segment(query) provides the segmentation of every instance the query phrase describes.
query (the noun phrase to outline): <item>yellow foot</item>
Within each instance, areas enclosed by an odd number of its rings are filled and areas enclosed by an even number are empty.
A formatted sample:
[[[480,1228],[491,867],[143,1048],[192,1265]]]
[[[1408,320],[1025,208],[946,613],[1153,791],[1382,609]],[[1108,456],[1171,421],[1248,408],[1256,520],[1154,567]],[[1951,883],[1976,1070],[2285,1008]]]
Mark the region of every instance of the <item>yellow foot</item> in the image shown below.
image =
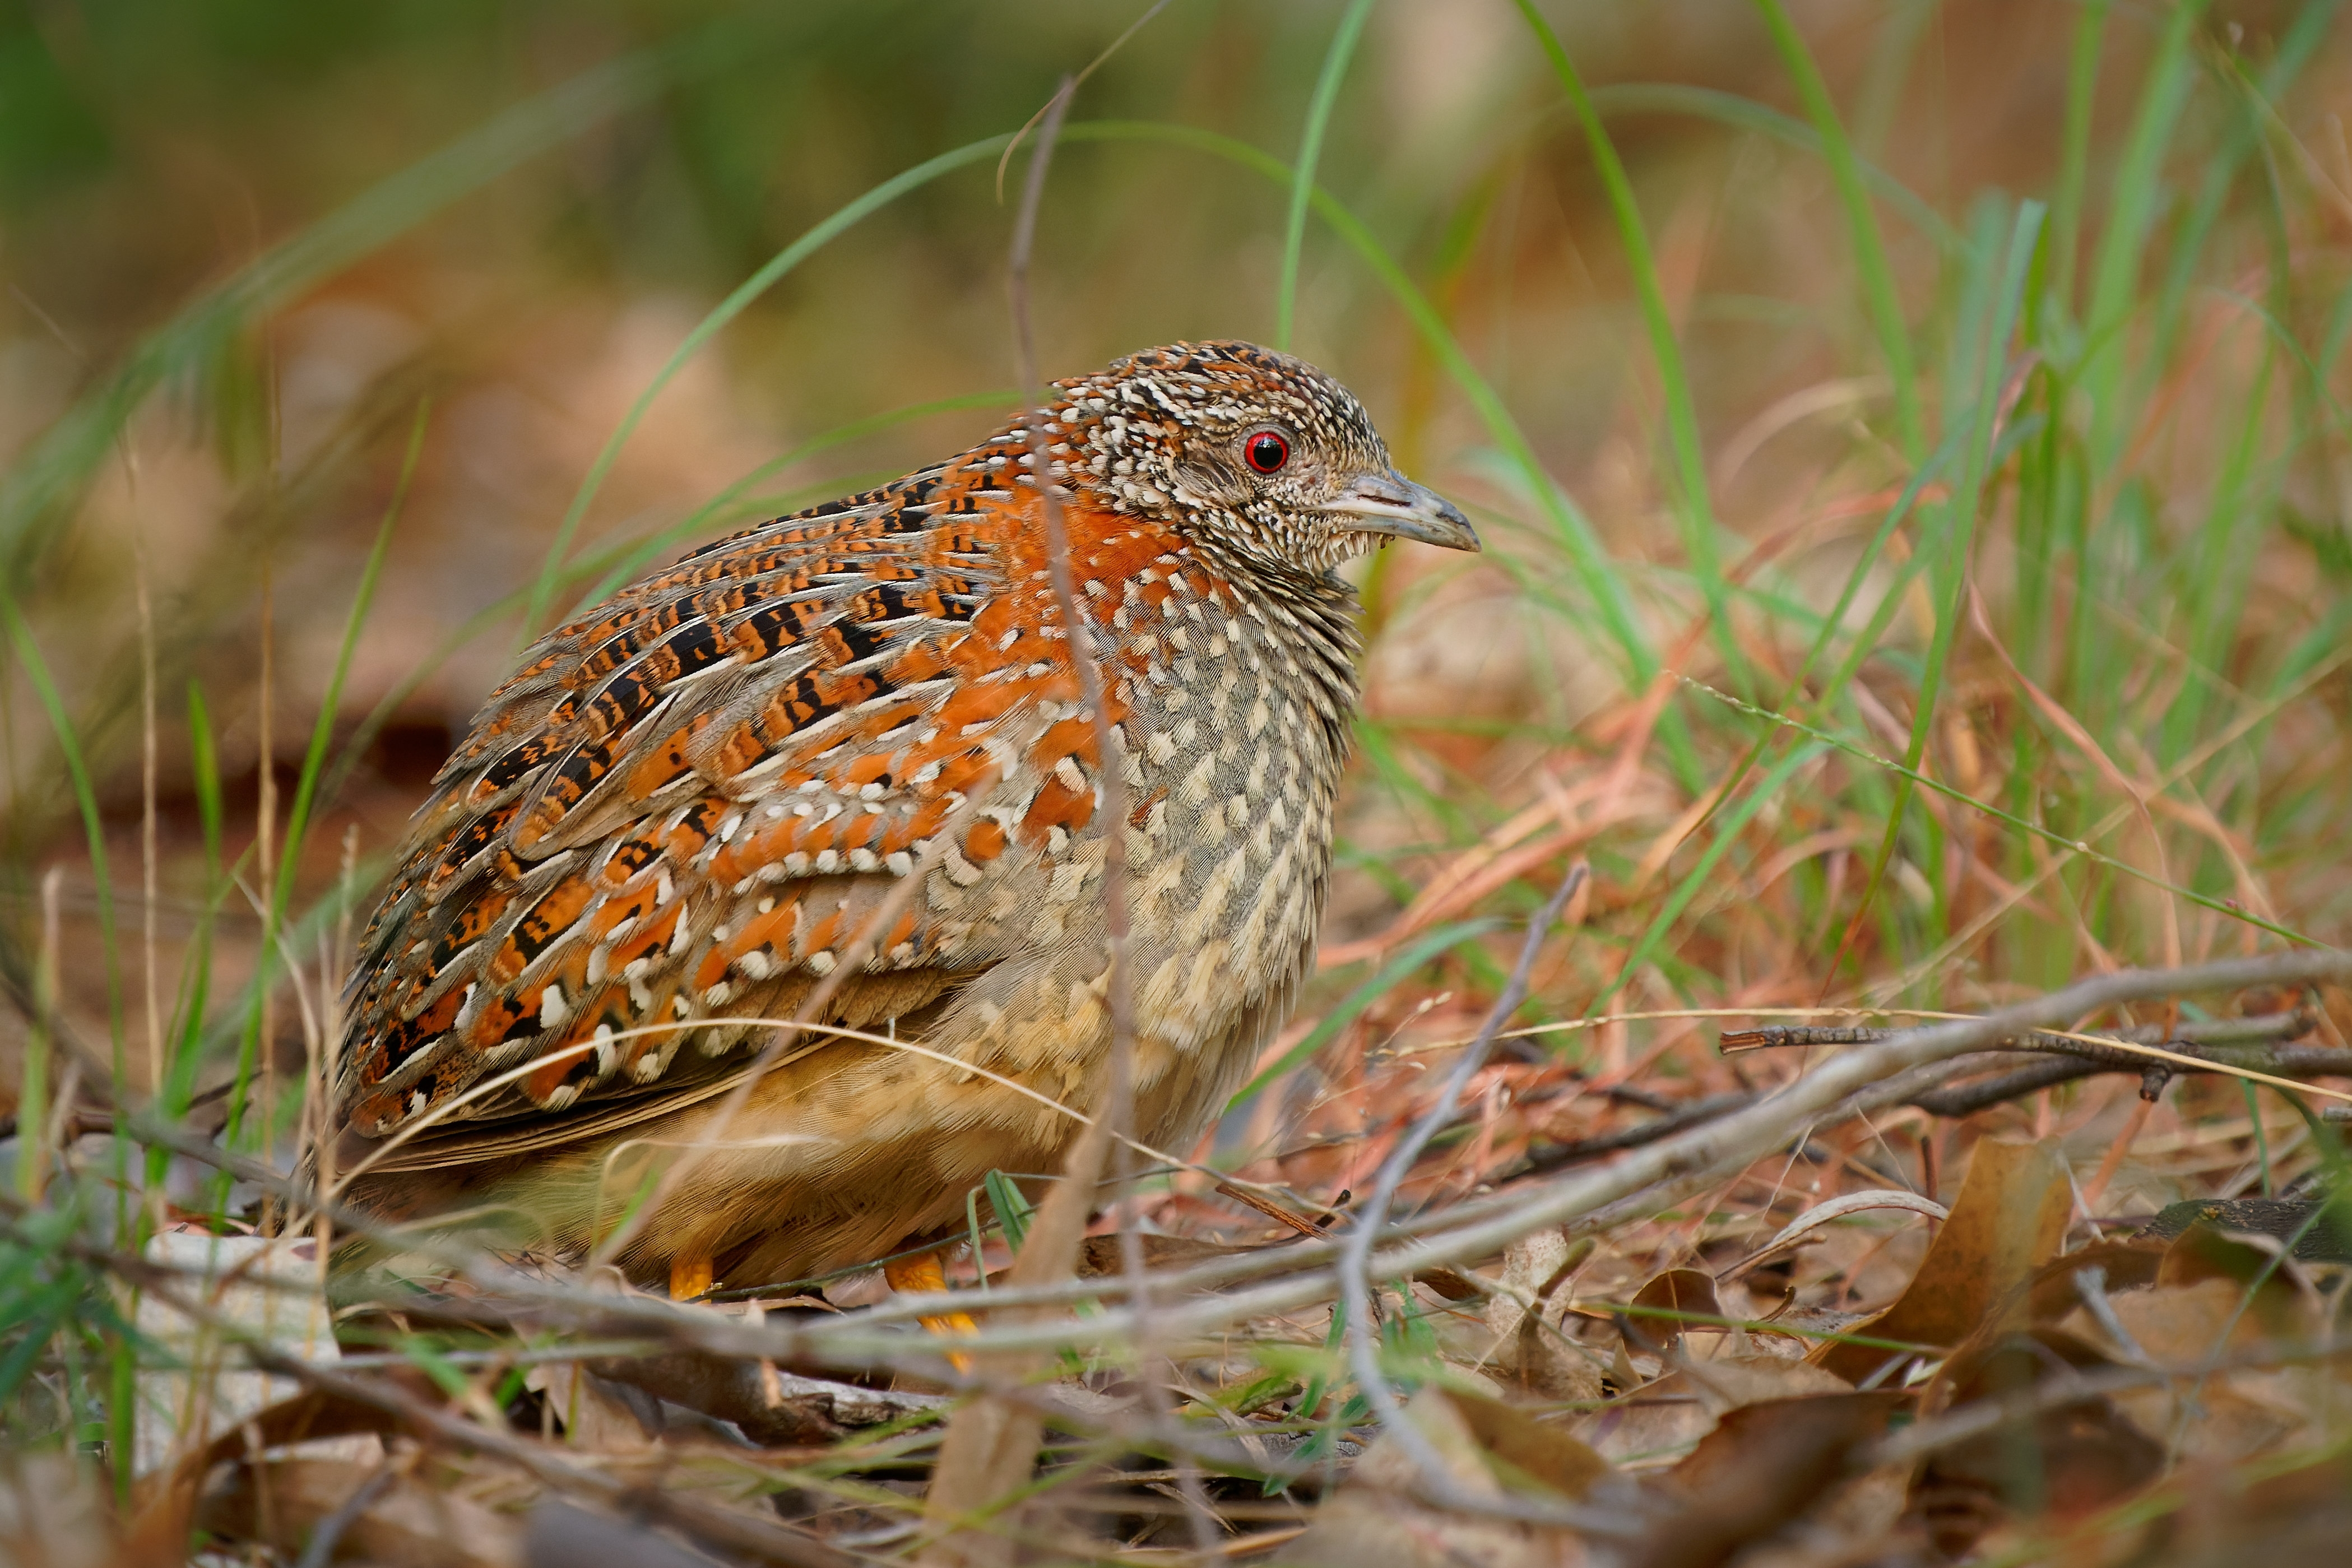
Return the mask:
[[[895,1292],[929,1293],[943,1291],[948,1288],[944,1268],[944,1252],[938,1251],[892,1260],[884,1264],[885,1279]],[[919,1320],[926,1330],[937,1335],[970,1333],[977,1331],[977,1323],[965,1312],[957,1311],[940,1316],[925,1316]],[[969,1372],[971,1363],[969,1354],[952,1351],[947,1352],[949,1361],[960,1372]]]
[[[686,1253],[674,1257],[669,1267],[669,1296],[676,1300],[692,1300],[708,1292],[713,1285],[712,1259],[708,1254]]]

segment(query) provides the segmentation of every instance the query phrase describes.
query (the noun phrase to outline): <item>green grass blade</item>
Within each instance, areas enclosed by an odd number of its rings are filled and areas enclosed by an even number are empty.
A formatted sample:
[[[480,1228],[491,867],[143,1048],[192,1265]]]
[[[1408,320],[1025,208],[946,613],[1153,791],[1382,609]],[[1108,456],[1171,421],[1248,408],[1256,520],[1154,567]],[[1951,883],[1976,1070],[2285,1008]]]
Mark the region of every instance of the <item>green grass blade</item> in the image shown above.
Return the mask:
[[[2084,0],[2076,23],[2070,60],[2060,172],[2053,201],[2051,281],[2047,292],[2061,307],[2072,308],[2100,52],[2110,0]]]
[[[254,983],[247,990],[243,1038],[223,1137],[225,1145],[235,1150],[244,1131],[251,1074],[268,1043],[261,1039],[265,1001],[285,961],[285,921],[316,791],[326,760],[341,690],[372,603],[383,562],[421,454],[430,405],[419,405],[401,472],[360,577],[333,669],[322,699],[285,826],[275,885],[265,890],[264,947],[257,957]],[[276,1129],[261,1129],[265,1148]]]
[[[1933,569],[1941,598],[1917,694],[1912,727],[1895,799],[1871,872],[1831,968],[1833,973],[1858,934],[1893,859],[1937,711],[1937,700],[1958,626],[1990,459],[2006,364],[2006,347],[2015,332],[2025,286],[2042,230],[2043,206],[2032,201],[2021,204],[2013,223],[1979,356],[1979,369],[1961,476],[1948,504],[1942,547]]]
[[[691,76],[740,60],[753,30],[729,19],[699,27],[674,41],[605,62],[494,116],[477,129],[380,182],[331,214],[263,254],[141,342],[117,370],[55,422],[0,481],[0,563],[18,574],[69,516],[73,500],[112,453],[128,418],[157,387],[206,362],[215,344],[255,315],[285,304],[515,167]]]
[[[123,1044],[122,997],[113,899],[103,824],[91,775],[75,728],[46,660],[18,609],[14,595],[0,584],[0,615],[9,640],[47,719],[68,773],[69,784],[83,824],[94,882],[100,940],[105,957],[110,1037],[118,1058]],[[116,1062],[116,1082],[121,1082],[121,1061]]]
[[[278,884],[272,891],[273,923],[284,916],[292,891],[295,870],[330,746],[340,700],[369,611],[394,531],[403,510],[422,452],[430,413],[429,401],[418,405],[398,478],[362,572],[331,673],[324,691],[285,825],[283,850],[278,868]]]
[[[1850,570],[1831,611],[1822,618],[1807,653],[1786,685],[1779,707],[1784,712],[1795,707],[1816,667],[1843,626],[1847,615],[1898,528],[1910,515],[1920,496],[1955,458],[1966,430],[1956,430],[1920,465]],[[1807,704],[1815,714],[1826,712],[1838,700],[1875,647],[1901,602],[1903,593],[1920,563],[1916,555],[1888,585],[1870,620],[1844,660]],[[1716,805],[1689,827],[1692,834],[1705,826],[1738,789],[1748,773],[1759,763],[1778,731],[1769,729],[1745,749],[1717,791]]]
[[[2155,306],[2150,363],[2164,363],[2170,360],[2185,315],[2182,306],[2197,281],[2196,268],[2206,240],[2220,221],[2241,165],[2262,146],[2263,118],[2289,89],[2330,32],[2342,0],[2306,0],[2258,79],[2244,89],[2252,100],[2207,162],[2204,179],[2196,197],[2175,226],[2165,279]]]
[[[1937,0],[1895,0],[1895,4],[1880,8],[1884,15],[1863,70],[1861,92],[1854,118],[1856,141],[1874,158],[1885,147],[1896,113],[1903,104],[1922,43],[1940,23],[1944,11]]]
[[[2126,357],[2122,331],[2137,304],[2137,284],[2147,237],[2165,191],[2162,164],[2189,86],[2192,40],[2208,0],[2179,0],[2171,10],[2148,71],[2116,181],[2094,268],[2086,321],[2086,360],[2082,379],[2094,402],[2094,452],[2103,469],[2115,460],[2127,427],[2120,396]]]
[[[1329,44],[1310,101],[1292,181],[1277,293],[1274,346],[1286,353],[1292,346],[1296,289],[1308,205],[1328,119],[1373,0],[1352,0]]]
[[[192,782],[196,797],[204,855],[205,900],[182,955],[179,995],[170,1029],[171,1053],[163,1081],[153,1086],[153,1109],[168,1119],[184,1115],[191,1103],[201,1057],[200,1046],[211,978],[213,941],[218,910],[230,888],[221,873],[222,799],[214,731],[199,683],[191,678],[187,689],[187,718]],[[147,1155],[147,1182],[152,1188],[164,1181],[173,1154],[167,1148],[153,1146]]]
[[[1792,731],[1895,776],[1906,785],[1923,788],[2030,837],[2035,837],[2116,874],[2302,946],[2326,945],[2315,936],[2255,916],[2227,899],[2209,895],[2157,876],[2093,847],[2085,838],[2073,837],[1959,790],[1899,761],[1882,755],[1859,743],[1784,714],[1769,712],[1748,701],[1685,679],[1684,684],[1741,712]]]
[[[1229,1099],[1224,1110],[1227,1114],[1254,1098],[1270,1085],[1307,1061],[1378,1000],[1439,955],[1500,926],[1499,921],[1485,920],[1446,925],[1424,933],[1388,962],[1326,1014],[1308,1033]]]
[[[1605,118],[1637,112],[1669,113],[1709,120],[1744,132],[1772,140],[1813,156],[1826,155],[1819,132],[1805,121],[1733,92],[1680,83],[1613,83],[1589,87],[1586,93],[1594,109]],[[1855,167],[1864,187],[1944,254],[1956,254],[1964,247],[1964,238],[1950,222],[1896,177],[1856,154]]]
[[[1034,1209],[1013,1180],[1001,1170],[991,1169],[983,1179],[984,1188],[1010,1250],[1016,1256],[1024,1244]],[[974,1260],[977,1266],[981,1257],[975,1245]]]
[[[2257,1159],[2261,1194],[2267,1199],[2274,1194],[2274,1188],[2272,1161],[2265,1128],[2262,1120],[2255,1083],[2241,1079],[2240,1085],[2252,1127]]]
[[[1704,454],[1687,375],[1646,232],[1628,176],[1602,122],[1560,40],[1531,0],[1517,0],[1520,11],[1536,35],[1584,132],[1591,157],[1600,173],[1633,273],[1664,400],[1669,438],[1682,503],[1679,511],[1685,548],[1709,609],[1713,631],[1727,668],[1746,685],[1746,661],[1732,634]]]
[[[1850,241],[1868,310],[1889,371],[1902,448],[1916,463],[1927,447],[1915,379],[1908,327],[1858,159],[1815,61],[1778,0],[1755,0],[1816,132],[1846,216]]]
[[[2261,470],[2275,471],[2275,466],[2262,461],[2274,361],[2266,345],[2251,382],[2242,395],[2241,426],[2214,481],[2202,526],[2197,531],[2177,595],[2187,623],[2179,643],[2191,668],[2219,668],[2227,663],[2245,610],[2263,528],[2270,517],[2273,489]],[[2208,686],[2193,681],[2186,684],[2165,712],[2158,743],[2158,756],[2168,763],[2192,749],[2208,699]]]
[[[834,238],[897,199],[950,172],[977,163],[1003,151],[1012,138],[1010,132],[976,142],[929,159],[877,185],[810,228],[747,279],[696,325],[637,397],[592,463],[557,529],[527,601],[521,639],[526,645],[535,638],[579,527],[625,445],[656,399],[685,364],[753,301]]]
[[[1653,919],[1627,953],[1614,978],[1593,999],[1584,1012],[1588,1018],[1596,1016],[1645,965],[1756,814],[1768,802],[1775,798],[1797,771],[1823,754],[1827,747],[1814,743],[1800,746],[1782,758],[1729,813],[1718,816],[1719,827],[1698,860],[1659,905]]]

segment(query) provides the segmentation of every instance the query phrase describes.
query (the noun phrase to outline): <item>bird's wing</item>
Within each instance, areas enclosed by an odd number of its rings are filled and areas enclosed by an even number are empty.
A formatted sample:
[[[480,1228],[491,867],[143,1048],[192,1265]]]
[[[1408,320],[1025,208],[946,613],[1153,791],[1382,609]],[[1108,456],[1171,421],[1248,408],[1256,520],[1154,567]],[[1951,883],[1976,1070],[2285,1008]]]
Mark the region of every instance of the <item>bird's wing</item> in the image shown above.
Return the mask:
[[[719,542],[548,635],[484,707],[413,825],[408,851],[361,945],[335,1095],[346,1127],[379,1138],[430,1116],[436,1139],[474,1133],[481,1149],[577,1134],[706,1095],[766,1029],[722,1020],[790,1017],[854,944],[870,954],[836,989],[819,1021],[859,1026],[915,1013],[1001,957],[966,891],[1005,873],[1060,823],[1073,832],[1092,813],[1092,782],[1072,791],[1061,757],[1095,758],[1059,637],[1037,612],[1038,574],[1019,568],[1030,491],[998,488],[1005,460],[982,449],[939,469]]]

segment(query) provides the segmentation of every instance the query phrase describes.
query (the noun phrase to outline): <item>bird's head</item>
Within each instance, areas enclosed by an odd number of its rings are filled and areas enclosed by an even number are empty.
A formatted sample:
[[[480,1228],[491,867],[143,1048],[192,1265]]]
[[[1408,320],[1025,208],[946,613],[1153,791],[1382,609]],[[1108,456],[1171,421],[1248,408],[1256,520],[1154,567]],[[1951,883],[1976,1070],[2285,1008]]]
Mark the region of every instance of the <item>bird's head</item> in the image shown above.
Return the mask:
[[[1344,386],[1302,360],[1245,342],[1177,343],[1129,356],[1097,374],[1059,382],[1047,433],[1063,482],[1106,510],[1155,518],[1255,563],[1319,574],[1394,538],[1475,552],[1480,542],[1460,510],[1398,473],[1361,404]]]

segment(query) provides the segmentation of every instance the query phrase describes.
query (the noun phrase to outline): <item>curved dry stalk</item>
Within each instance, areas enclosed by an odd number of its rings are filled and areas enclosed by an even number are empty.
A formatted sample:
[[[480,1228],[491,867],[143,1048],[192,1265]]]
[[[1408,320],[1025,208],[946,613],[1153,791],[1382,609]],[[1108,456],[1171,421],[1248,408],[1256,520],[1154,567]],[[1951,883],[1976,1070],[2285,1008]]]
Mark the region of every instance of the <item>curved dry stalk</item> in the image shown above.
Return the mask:
[[[1635,1534],[1639,1524],[1612,1511],[1577,1506],[1545,1505],[1475,1493],[1457,1483],[1430,1438],[1403,1415],[1403,1406],[1379,1365],[1379,1333],[1373,1310],[1370,1256],[1399,1186],[1433,1136],[1450,1117],[1469,1078],[1483,1065],[1500,1028],[1526,997],[1533,966],[1552,924],[1590,873],[1580,860],[1529,924],[1517,963],[1474,1041],[1454,1064],[1436,1102],[1400,1142],[1384,1163],[1369,1198],[1341,1244],[1338,1268],[1342,1306],[1347,1317],[1348,1355],[1358,1386],[1385,1433],[1411,1458],[1428,1500],[1459,1510],[1567,1524],[1601,1536]]]

